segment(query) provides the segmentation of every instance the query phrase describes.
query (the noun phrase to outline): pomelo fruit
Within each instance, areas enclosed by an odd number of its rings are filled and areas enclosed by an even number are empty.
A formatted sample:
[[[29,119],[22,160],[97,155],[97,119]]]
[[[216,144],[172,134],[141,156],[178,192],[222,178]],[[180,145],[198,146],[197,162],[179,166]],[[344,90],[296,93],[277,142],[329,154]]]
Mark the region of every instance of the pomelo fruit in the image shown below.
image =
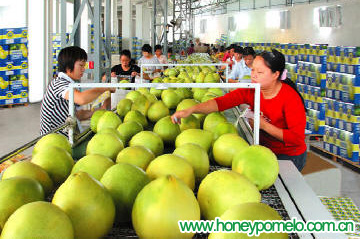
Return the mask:
[[[132,104],[133,104],[132,100],[124,98],[125,99],[120,100],[117,105],[117,113],[119,116],[123,118],[131,109]]]
[[[200,127],[200,123],[199,119],[197,119],[194,115],[190,115],[190,116],[181,119],[180,128],[181,132],[182,131],[189,129],[199,129]]]
[[[181,156],[188,162],[191,164],[194,170],[195,178],[196,182],[199,182],[208,174],[209,170],[209,160],[207,152],[203,148],[198,145],[190,143],[182,145],[174,150],[173,154]]]
[[[99,154],[109,158],[113,160],[114,161],[115,160],[117,155],[124,147],[123,143],[119,138],[114,135],[110,133],[104,133],[100,134],[95,134],[89,142],[86,149],[86,155],[93,154]]]
[[[130,146],[143,146],[151,150],[154,155],[157,156],[162,154],[164,149],[164,145],[162,140],[160,136],[155,133],[151,131],[142,131],[133,136],[129,143]]]
[[[170,114],[169,110],[164,103],[160,100],[150,106],[147,116],[150,121],[155,122],[156,122],[162,118]]]
[[[0,182],[0,233],[3,228],[7,220],[11,214],[21,206],[31,202],[38,201],[44,201],[44,191],[40,183],[34,179],[30,178],[20,177],[13,177],[11,178],[5,179]]]
[[[154,125],[153,132],[160,136],[164,143],[171,144],[173,144],[174,143],[176,138],[180,133],[181,132],[180,128],[178,124],[173,124],[170,116],[166,116],[161,119]]]
[[[198,101],[199,102],[201,102],[202,98],[203,98],[207,91],[207,89],[205,88],[195,88],[193,92],[194,92],[193,95],[194,99]]]
[[[120,125],[119,126],[117,129],[119,132],[124,138],[124,143],[127,144],[131,138],[133,136],[138,133],[142,131],[143,129],[142,125],[136,121],[127,121]]]
[[[109,192],[113,199],[116,209],[116,215],[117,221],[124,222],[131,221],[131,213],[134,202],[136,197],[143,187],[150,182],[150,180],[143,170],[136,166],[129,164],[120,162],[113,166],[108,169],[102,177],[101,182]]]
[[[219,170],[209,174],[204,178],[200,184],[197,196],[201,211],[204,218],[208,220],[213,220],[217,217],[219,217],[227,210],[233,206],[239,204],[249,202],[260,202],[261,198],[261,195],[255,185],[251,182],[244,176],[232,171],[228,170]]]
[[[215,112],[208,114],[205,118],[203,125],[203,129],[206,130],[213,132],[213,131],[218,124],[223,122],[227,122],[227,120],[223,114],[219,112]]]
[[[66,137],[63,135],[55,133],[51,133],[42,137],[35,145],[33,150],[32,155],[36,154],[39,151],[48,146],[56,146],[64,149],[70,153],[71,155],[72,153],[72,149],[71,145]]]
[[[275,154],[269,149],[263,146],[257,145],[252,145],[235,154],[232,164],[232,170],[241,174],[245,176],[257,186],[259,190],[263,190],[268,188],[273,185],[276,180],[278,176],[279,170],[279,166],[277,158]]]
[[[156,102],[157,102],[157,100],[156,96],[148,92],[149,93],[145,93],[144,96],[149,100],[150,104],[152,104]]]
[[[178,222],[180,220],[200,220],[200,211],[199,206],[193,193],[185,183],[171,175],[166,175],[168,176],[161,177],[151,182],[144,187],[136,197],[132,212],[132,223],[137,235],[141,238],[184,239],[193,237],[194,233],[181,233],[179,229]]]
[[[218,88],[209,88],[208,91],[209,92],[218,96],[223,96],[224,94],[222,89]]]
[[[124,122],[133,121],[135,121],[141,124],[143,128],[147,127],[148,123],[146,117],[140,112],[136,110],[131,110],[126,114],[124,118]]]
[[[74,161],[71,155],[65,150],[61,148],[53,146],[49,146],[43,149],[33,156],[31,162],[39,166],[46,171],[52,180],[55,185],[60,184],[65,181],[65,180],[70,174],[72,168],[74,164]]]
[[[58,188],[53,198],[52,203],[60,207],[69,217],[73,225],[74,231],[74,238],[101,238],[108,234],[114,222],[115,216],[115,206],[111,196],[104,186],[98,181],[84,172],[78,172],[78,173],[70,175],[66,181]]]
[[[248,203],[244,203],[236,205],[230,208],[221,215],[220,219],[224,221],[233,220],[240,220],[238,221],[248,220],[252,221],[257,220],[267,221],[278,220],[282,220],[281,216],[271,207],[263,203],[250,202]],[[212,233],[209,235],[209,239],[240,239],[238,238],[245,239],[249,238],[268,239],[288,239],[288,235],[285,233],[262,233],[257,237],[254,236],[250,237],[246,235],[248,234],[242,233]]]
[[[161,97],[162,101],[163,101],[167,108],[171,109],[175,109],[176,107],[179,103],[181,99],[177,93],[172,89],[167,89],[162,92]]]
[[[147,112],[151,104],[151,102],[143,95],[142,95],[138,97],[133,101],[132,107],[131,105],[131,110],[136,110],[143,114],[145,117],[147,114]]]
[[[1,239],[30,239],[28,238],[45,239],[54,238],[71,239],[75,238],[72,223],[68,216],[57,206],[48,202],[39,202],[32,202],[24,205],[14,212],[10,217],[6,223],[1,235]]]
[[[189,129],[180,133],[177,137],[175,143],[176,148],[184,144],[191,143],[197,144],[198,145],[205,149],[206,152],[208,152],[212,144],[213,140],[213,136],[211,132],[199,129]]]
[[[218,139],[221,135],[229,133],[238,134],[237,128],[231,123],[229,122],[222,122],[218,124],[212,131],[214,135],[214,140]]]
[[[151,150],[145,147],[141,146],[131,146],[133,147],[128,147],[122,150],[117,156],[116,163],[128,163],[139,167],[143,169],[145,171],[148,165],[155,157]]]
[[[188,185],[191,190],[193,190],[195,186],[195,179],[194,170],[192,166],[184,157],[173,154],[166,154],[159,156],[152,161],[151,161],[146,170],[147,175],[152,179],[158,178],[164,176],[171,174],[182,180],[186,185]]]
[[[198,104],[198,102],[196,100],[192,99],[185,99],[181,101],[177,106],[176,111],[178,111],[186,109]]]
[[[232,164],[233,159],[235,155],[248,147],[249,147],[249,145],[243,138],[236,134],[225,134],[221,136],[214,142],[213,148],[212,150],[215,161],[220,165],[225,166],[231,166]]]
[[[49,194],[53,188],[53,183],[47,172],[39,166],[29,161],[21,161],[12,165],[3,172],[2,178],[3,180],[8,178],[17,177],[24,177],[34,179],[38,181],[42,186],[46,196],[47,195]]]
[[[102,155],[96,154],[91,154],[83,157],[78,161],[76,163],[73,168],[70,174],[74,174],[80,172],[86,172],[97,180],[100,180],[103,175],[107,169],[114,165],[114,162],[109,158]]]
[[[103,128],[105,129],[101,129],[100,132],[99,130],[97,134],[101,134],[106,133],[112,134],[122,141],[122,142],[125,146],[125,140],[126,140],[125,136],[122,135],[117,129],[111,128]]]
[[[138,88],[137,91],[144,95],[147,93],[149,93],[149,90],[146,88]]]
[[[142,96],[141,92],[137,91],[131,91],[128,93],[127,94],[125,98],[128,99],[130,99],[133,103],[138,97]]]
[[[154,88],[150,88],[150,93],[154,95],[158,98],[162,97],[161,96],[162,90]]]
[[[216,95],[210,94],[208,95],[204,95],[202,99],[201,98],[201,103],[203,103],[213,99],[217,97]]]
[[[116,129],[122,122],[118,115],[115,113],[111,111],[108,111],[104,113],[100,118],[97,125],[97,132],[98,132],[105,128],[112,128]]]
[[[97,125],[98,121],[102,115],[107,111],[103,109],[100,110],[98,110],[94,112],[91,118],[90,122],[90,126],[91,130],[95,133],[97,132]]]

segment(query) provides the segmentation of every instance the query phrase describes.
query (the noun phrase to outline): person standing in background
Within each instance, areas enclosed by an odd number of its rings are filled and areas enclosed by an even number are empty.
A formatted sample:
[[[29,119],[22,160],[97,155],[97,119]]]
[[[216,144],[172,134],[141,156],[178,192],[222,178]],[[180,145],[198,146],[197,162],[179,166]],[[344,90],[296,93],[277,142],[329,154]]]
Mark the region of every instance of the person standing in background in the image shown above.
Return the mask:
[[[160,45],[156,45],[154,49],[155,49],[155,55],[159,61],[161,65],[162,64],[167,64],[168,62],[167,57],[166,59],[165,55],[161,54],[163,53],[162,50],[162,46]]]
[[[138,64],[141,68],[143,64],[160,64],[160,63],[157,57],[152,54],[152,47],[148,44],[144,44],[142,48],[142,52],[143,56],[139,59]],[[161,67],[151,66],[142,67],[147,69],[144,70],[151,71],[152,73],[161,72]]]
[[[252,64],[254,60],[256,54],[252,47],[245,47],[242,51],[242,48],[238,47],[235,50],[234,57],[235,55],[236,62],[228,78],[230,83],[236,83],[240,81],[242,79],[250,79],[251,73]]]

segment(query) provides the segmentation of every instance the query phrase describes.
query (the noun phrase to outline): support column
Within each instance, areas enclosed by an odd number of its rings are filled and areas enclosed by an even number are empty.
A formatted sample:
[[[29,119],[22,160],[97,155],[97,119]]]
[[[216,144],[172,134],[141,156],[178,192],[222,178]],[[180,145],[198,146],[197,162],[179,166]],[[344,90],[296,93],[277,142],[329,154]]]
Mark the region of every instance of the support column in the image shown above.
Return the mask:
[[[140,38],[138,39],[143,39],[143,5],[141,4],[137,4],[136,7],[136,37]]]
[[[28,45],[29,49],[29,54],[28,59],[31,63],[28,70],[30,78],[29,79],[29,101],[32,103],[42,101],[45,89],[46,65],[46,58],[47,60],[45,45],[46,47],[46,25],[45,21],[46,11],[46,7],[45,0],[29,0],[28,5],[28,39],[31,44]]]
[[[79,24],[76,31],[74,35],[74,46],[81,46],[81,24],[80,24]],[[74,0],[74,22],[76,18],[80,9],[81,1],[82,0]],[[81,21],[79,22],[81,23]]]
[[[150,33],[152,18],[151,13],[151,9],[148,8],[144,6],[143,9],[143,18],[142,31],[143,43],[150,43]]]
[[[129,49],[131,48],[132,32],[132,5],[131,0],[123,0],[122,3],[122,48],[125,49]]]
[[[117,0],[112,0],[111,5],[111,34],[117,36],[118,36],[119,33],[118,26],[117,4]]]
[[[80,32],[81,32],[80,36],[81,44],[80,46],[88,53],[90,52],[90,47],[89,49],[90,43],[90,27],[88,21],[89,23],[89,15],[88,8],[86,5],[85,8],[83,10],[81,17],[80,26],[81,28]],[[86,0],[81,0],[84,1]]]

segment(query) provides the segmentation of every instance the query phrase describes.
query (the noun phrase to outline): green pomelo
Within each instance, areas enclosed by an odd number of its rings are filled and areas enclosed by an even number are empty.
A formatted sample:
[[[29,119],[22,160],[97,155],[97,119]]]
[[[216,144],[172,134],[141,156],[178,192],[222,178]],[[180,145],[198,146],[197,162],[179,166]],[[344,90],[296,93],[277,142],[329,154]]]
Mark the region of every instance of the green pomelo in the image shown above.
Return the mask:
[[[33,150],[32,155],[35,155],[36,153],[49,146],[54,146],[62,148],[69,152],[72,156],[72,149],[71,145],[68,140],[64,135],[55,133],[51,133],[42,137],[35,145]]]
[[[2,180],[9,178],[16,177],[21,177],[30,178],[35,180],[39,182],[42,186],[45,193],[45,195],[47,195],[52,191],[53,187],[53,183],[47,172],[39,166],[29,161],[21,161],[12,165],[3,172]]]
[[[167,89],[162,92],[161,97],[162,100],[167,107],[167,108],[171,109],[175,109],[176,107],[179,103],[181,99],[177,93],[173,90],[171,89]]]
[[[144,95],[147,93],[149,93],[149,90],[146,88],[138,88],[137,91]]]
[[[164,154],[156,158],[151,162],[146,170],[147,175],[153,180],[154,179],[171,174],[182,180],[186,185],[188,185],[191,190],[194,190],[195,184],[195,179],[194,170],[191,164],[185,160],[182,156],[180,156],[173,154]]]
[[[157,156],[162,154],[164,149],[164,145],[162,140],[160,136],[155,133],[151,131],[142,131],[133,136],[129,143],[130,146],[143,146],[151,150],[154,155]]]
[[[189,143],[193,143],[198,145],[205,149],[206,152],[209,152],[209,150],[212,144],[213,140],[213,135],[211,132],[199,129],[189,129],[180,133],[177,137],[175,143],[176,148],[181,146],[181,145]]]
[[[124,147],[123,143],[119,138],[114,135],[110,133],[101,133],[103,134],[98,134],[94,135],[92,139],[89,142],[86,149],[86,155],[93,154],[99,154],[109,158],[113,160],[114,161],[115,160],[117,155]]]
[[[198,101],[199,102],[201,102],[202,98],[203,98],[207,91],[207,89],[203,88],[196,88],[196,89],[193,94],[194,99]]]
[[[1,235],[1,239],[28,239],[32,238],[41,239],[48,239],[53,238],[70,239],[74,239],[74,232],[71,220],[69,218],[59,207],[48,202],[38,202],[29,203],[21,207],[12,214],[6,223]]]
[[[126,140],[125,136],[122,135],[117,129],[111,128],[105,128],[103,129],[97,132],[99,133],[96,134],[102,134],[107,133],[112,134],[118,138],[118,139],[122,141],[123,144],[125,144],[125,140]]]
[[[95,133],[97,132],[97,124],[100,118],[106,111],[107,110],[100,109],[102,110],[98,110],[94,112],[91,118],[90,122],[90,126],[91,130]]]
[[[219,81],[219,79],[214,77],[214,75],[212,73],[208,73],[204,79],[204,83],[218,83]]]
[[[129,99],[133,102],[139,97],[142,96],[141,92],[137,91],[129,91],[131,92],[127,93],[126,97],[124,98]]]
[[[117,105],[117,113],[119,116],[123,118],[131,109],[132,104],[133,104],[132,100],[124,98],[125,99],[120,100]]]
[[[132,137],[136,134],[142,131],[143,129],[142,125],[139,122],[135,121],[127,121],[120,125],[119,126],[117,129],[120,134],[124,137],[124,143],[127,144]]]
[[[219,112],[215,112],[208,114],[205,119],[203,125],[203,129],[206,130],[213,132],[215,128],[218,124],[223,122],[227,122],[227,120],[223,114]]]
[[[181,101],[177,106],[176,111],[184,110],[189,108],[193,106],[198,104],[198,102],[196,100],[192,99],[185,99]]]
[[[151,102],[143,95],[141,95],[134,100],[132,105],[131,110],[136,110],[140,112],[145,116],[147,115],[147,112],[151,104]]]
[[[143,187],[150,182],[150,180],[143,170],[133,165],[125,163],[118,163],[107,170],[103,176],[101,182],[109,192],[113,199],[116,209],[116,220],[120,222],[126,222],[131,221],[131,213],[134,202],[136,197]]]
[[[166,116],[161,119],[154,125],[153,132],[160,136],[163,141],[168,144],[172,144],[174,143],[176,138],[180,133],[181,132],[180,128],[178,124],[173,124],[170,116]]]
[[[70,174],[74,174],[80,172],[86,172],[97,180],[100,180],[103,175],[107,169],[114,165],[114,162],[109,158],[102,155],[96,154],[91,154],[83,157],[78,161],[76,163],[73,168]]]
[[[216,140],[222,135],[230,133],[234,134],[238,134],[237,128],[232,124],[229,122],[222,122],[218,124],[212,131],[214,135],[214,140]]]
[[[209,158],[207,153],[203,148],[198,145],[190,143],[182,145],[174,150],[173,154],[181,156],[188,162],[191,164],[194,170],[195,178],[196,182],[200,182],[208,173],[209,171]]]
[[[149,100],[150,104],[152,104],[156,102],[157,102],[157,100],[156,96],[150,93],[145,93],[144,96]]]
[[[200,123],[199,119],[197,119],[194,115],[190,115],[190,116],[181,119],[180,128],[181,132],[182,131],[189,129],[200,129]]]
[[[211,88],[207,91],[218,96],[223,96],[224,94],[222,89],[218,88]]]
[[[137,235],[141,238],[181,239],[192,238],[195,233],[181,233],[179,229],[178,222],[180,220],[200,220],[200,211],[199,206],[193,193],[182,181],[171,175],[164,176],[166,177],[161,177],[151,182],[142,189],[135,200],[132,212],[132,223]]]
[[[162,97],[161,96],[162,90],[154,88],[150,88],[150,93],[154,95],[158,98]]]
[[[221,136],[214,142],[213,149],[213,155],[215,160],[219,165],[226,166],[231,166],[232,164],[233,159],[235,155],[249,147],[249,145],[243,138],[236,134],[230,134],[225,134]]]
[[[14,212],[21,206],[31,202],[38,201],[44,201],[44,191],[40,183],[34,179],[21,177],[13,177],[0,181],[0,232],[4,227],[5,223],[10,216]]]
[[[124,118],[124,122],[133,121],[135,121],[141,124],[143,128],[147,127],[148,123],[146,117],[140,112],[136,110],[131,110],[126,114]]]
[[[142,146],[131,146],[133,147],[128,147],[121,151],[117,156],[116,163],[128,163],[139,167],[145,171],[148,165],[155,157],[151,150]]]
[[[122,122],[118,115],[115,113],[111,111],[108,111],[104,113],[100,118],[97,125],[97,132],[101,131],[103,129],[108,128],[112,128],[116,129]]]
[[[208,220],[213,220],[217,217],[219,217],[227,210],[233,206],[243,203],[250,202],[260,202],[261,198],[261,195],[255,185],[250,182],[247,178],[235,172],[228,170],[218,170],[207,175],[202,181],[199,188],[197,196],[201,211],[203,217]]]
[[[243,220],[251,221],[258,220],[265,221],[282,220],[281,216],[271,207],[263,203],[250,202],[248,203],[244,203],[234,206],[230,208],[221,215],[221,220],[226,221],[234,220],[245,221]],[[250,238],[263,239],[288,239],[288,235],[285,233],[262,233],[257,237],[254,236],[250,237],[244,233],[213,233],[209,235],[209,239],[246,239]]]
[[[55,193],[52,203],[60,207],[69,217],[73,225],[74,231],[74,238],[101,238],[108,234],[114,222],[115,216],[115,206],[111,196],[104,186],[98,181],[84,172],[78,172],[78,173],[70,175],[68,179],[63,183]]]
[[[201,103],[203,103],[213,99],[217,97],[214,95],[206,95],[201,99]]]
[[[53,146],[48,147],[43,149],[33,156],[31,162],[39,166],[46,171],[52,180],[54,184],[58,185],[59,184],[63,183],[70,174],[72,168],[74,164],[74,161],[70,154],[65,150],[61,148]]]
[[[169,115],[170,114],[169,110],[164,103],[160,100],[150,106],[147,116],[150,121],[155,122],[156,122],[162,118]]]
[[[268,189],[276,180],[278,176],[279,170],[279,166],[277,158],[275,154],[269,149],[263,146],[258,145],[250,146],[235,154],[232,164],[232,170],[241,174],[245,176],[257,186],[259,190]]]

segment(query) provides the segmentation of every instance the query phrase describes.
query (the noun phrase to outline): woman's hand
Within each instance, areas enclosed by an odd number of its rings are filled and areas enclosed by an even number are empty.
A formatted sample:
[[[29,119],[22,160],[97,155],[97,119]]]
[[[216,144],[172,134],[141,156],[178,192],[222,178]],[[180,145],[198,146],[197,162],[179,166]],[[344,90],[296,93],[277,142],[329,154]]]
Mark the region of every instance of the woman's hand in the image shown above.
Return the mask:
[[[131,73],[131,77],[135,77],[137,74],[138,73],[134,71]]]
[[[171,117],[172,122],[175,124],[180,124],[181,122],[181,118],[185,118],[190,116],[193,113],[191,108],[189,108],[187,109],[175,112]]]

